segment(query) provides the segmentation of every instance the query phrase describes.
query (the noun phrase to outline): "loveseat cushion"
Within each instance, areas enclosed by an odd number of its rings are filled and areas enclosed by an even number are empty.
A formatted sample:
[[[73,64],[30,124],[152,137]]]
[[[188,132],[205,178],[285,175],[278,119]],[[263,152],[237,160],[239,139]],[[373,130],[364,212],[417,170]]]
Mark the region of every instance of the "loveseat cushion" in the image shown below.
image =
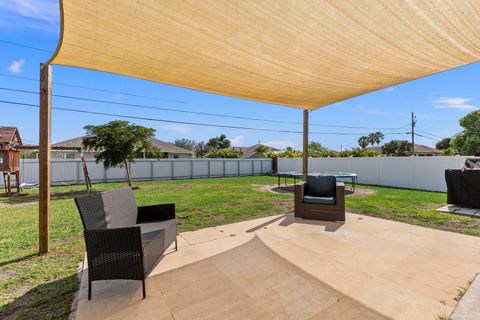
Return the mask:
[[[173,219],[159,222],[138,224],[135,226],[140,226],[142,240],[142,244],[144,251],[145,272],[148,274],[156,265],[161,258],[164,251],[176,240],[176,221]]]
[[[158,229],[147,232],[142,232],[141,236],[144,256],[144,271],[147,276],[154,268],[158,262],[161,258],[163,253],[165,250],[165,229]]]
[[[335,197],[324,197],[312,196],[306,195],[305,197],[304,195],[303,201],[304,203],[313,204],[318,204],[335,205],[336,199],[335,201]]]
[[[107,228],[107,224],[104,209],[102,198],[100,193],[91,193],[90,195],[74,198],[81,217],[83,225],[85,230],[100,229]]]
[[[175,225],[175,221],[172,219],[173,220],[168,220],[157,222],[145,223],[135,224],[141,228],[141,232],[142,234],[151,232],[159,230],[166,229],[172,226],[173,225]]]
[[[129,186],[124,188],[116,189],[105,191],[101,193],[104,207],[105,216],[108,228],[130,227],[136,224],[138,210],[132,189]]]
[[[334,176],[308,175],[307,179],[306,188],[306,193],[307,195],[323,197],[334,197],[336,193],[336,177]]]
[[[174,218],[169,220],[161,221],[162,222],[145,223],[137,224],[137,226],[140,226],[142,235],[150,233],[159,231],[160,230],[164,230],[164,246],[163,250],[166,250],[176,238],[176,222]]]

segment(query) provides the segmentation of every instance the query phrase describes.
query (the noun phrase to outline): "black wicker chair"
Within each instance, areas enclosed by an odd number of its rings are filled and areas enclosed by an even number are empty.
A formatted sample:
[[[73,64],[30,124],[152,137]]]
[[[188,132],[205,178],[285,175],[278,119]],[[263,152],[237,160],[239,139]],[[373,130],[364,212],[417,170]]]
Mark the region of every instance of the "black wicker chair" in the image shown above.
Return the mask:
[[[336,176],[321,176],[309,175],[306,182],[302,182],[295,184],[294,189],[294,213],[295,217],[300,217],[306,219],[310,219],[328,221],[345,221],[345,188],[343,182],[336,182]]]
[[[143,298],[146,298],[145,279],[158,263],[166,249],[174,242],[177,251],[175,204],[165,204],[141,207],[137,207],[131,187],[126,187],[74,198],[83,223],[88,263],[88,299],[91,299],[92,281],[100,280],[121,279],[142,280]]]

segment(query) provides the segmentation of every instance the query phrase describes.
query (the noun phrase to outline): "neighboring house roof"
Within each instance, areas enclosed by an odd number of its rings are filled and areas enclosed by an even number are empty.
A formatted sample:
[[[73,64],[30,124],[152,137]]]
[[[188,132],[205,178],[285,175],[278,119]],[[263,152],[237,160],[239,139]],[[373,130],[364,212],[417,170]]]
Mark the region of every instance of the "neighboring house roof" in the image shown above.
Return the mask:
[[[50,146],[54,147],[58,147],[75,148],[82,148],[83,135],[82,137],[78,137],[55,143]]]
[[[431,147],[423,145],[417,144],[415,144],[415,149],[414,147],[415,153],[416,154],[441,154],[442,152],[441,150]],[[383,152],[381,146],[377,147],[367,147],[366,149],[375,151],[381,153]]]
[[[178,154],[191,154],[194,152],[175,146],[174,144],[168,143],[154,138],[150,139],[150,140],[154,146],[158,147],[161,151],[165,153]],[[78,137],[52,144],[52,147],[59,147],[78,148],[82,148],[83,135],[82,137]]]
[[[193,154],[193,152],[189,150],[179,147],[173,144],[169,143],[153,138],[151,141],[154,146],[158,147],[161,151],[165,153],[186,154]]]
[[[251,155],[256,153],[257,152],[256,150],[259,146],[263,146],[266,147],[268,152],[273,151],[279,151],[278,149],[268,146],[261,144],[257,144],[252,146],[246,147],[232,147],[231,149],[235,151],[242,152],[244,155],[244,157],[248,157]]]
[[[18,130],[16,127],[0,127],[0,143],[8,143],[12,142],[15,138],[15,134],[17,136],[18,142],[21,146],[22,143]]]
[[[441,154],[442,152],[442,151],[433,147],[429,147],[429,146],[415,144],[415,145],[414,149],[415,153],[424,153]]]
[[[257,152],[240,157],[243,158],[253,159],[256,158],[266,158],[266,157],[263,153],[256,151]]]

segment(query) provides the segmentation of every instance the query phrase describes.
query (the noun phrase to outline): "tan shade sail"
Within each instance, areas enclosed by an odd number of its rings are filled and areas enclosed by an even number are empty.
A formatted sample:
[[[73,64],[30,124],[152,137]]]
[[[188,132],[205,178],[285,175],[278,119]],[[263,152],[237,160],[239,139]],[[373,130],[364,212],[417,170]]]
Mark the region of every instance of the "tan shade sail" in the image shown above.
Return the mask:
[[[480,60],[480,1],[416,0],[405,1],[397,0],[214,0],[62,0],[62,36],[56,55],[51,59],[51,63],[99,70],[209,92],[283,105],[313,109],[369,92]]]

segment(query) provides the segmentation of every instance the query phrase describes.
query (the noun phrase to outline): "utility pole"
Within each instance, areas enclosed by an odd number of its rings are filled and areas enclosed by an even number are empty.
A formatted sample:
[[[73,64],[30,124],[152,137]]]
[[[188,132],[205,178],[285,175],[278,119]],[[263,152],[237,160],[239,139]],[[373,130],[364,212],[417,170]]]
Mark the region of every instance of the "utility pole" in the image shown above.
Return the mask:
[[[411,150],[412,155],[414,155],[415,151],[415,134],[416,118],[414,114],[414,112],[412,112],[411,115],[411,141],[412,145]]]

